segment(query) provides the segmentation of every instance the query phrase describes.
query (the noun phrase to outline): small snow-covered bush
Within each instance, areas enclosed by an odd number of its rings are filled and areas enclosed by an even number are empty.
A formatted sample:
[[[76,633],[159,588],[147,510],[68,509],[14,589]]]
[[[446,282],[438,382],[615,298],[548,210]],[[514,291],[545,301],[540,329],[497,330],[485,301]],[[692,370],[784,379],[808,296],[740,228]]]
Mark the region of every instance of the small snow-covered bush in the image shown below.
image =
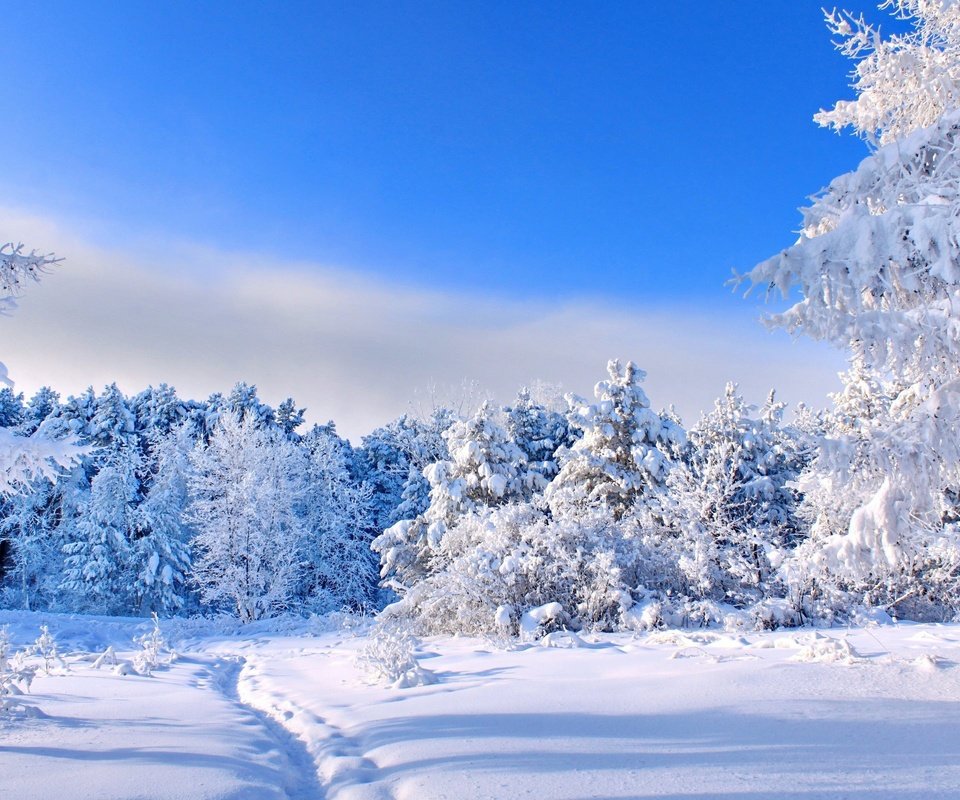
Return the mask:
[[[156,668],[169,665],[172,655],[168,650],[167,646],[160,629],[159,622],[156,612],[152,615],[153,627],[150,631],[134,639],[135,644],[140,645],[141,649],[134,657],[134,666],[137,672],[148,677]],[[165,658],[161,655],[165,650],[169,652]]]
[[[357,654],[357,664],[379,682],[388,684],[394,688],[406,688],[434,683],[437,679],[432,672],[422,667],[416,657],[415,650],[417,641],[412,632],[409,622],[401,618],[387,616],[371,629],[367,641]]]
[[[40,627],[41,634],[27,650],[28,654],[39,656],[42,660],[45,674],[50,675],[51,669],[55,664],[60,666],[63,669],[67,669],[66,663],[60,655],[58,651],[58,647],[56,639],[45,624]]]
[[[15,699],[28,691],[36,672],[37,666],[26,664],[23,650],[12,655],[12,645],[6,628],[1,628],[0,633],[0,714],[14,712],[24,707]]]

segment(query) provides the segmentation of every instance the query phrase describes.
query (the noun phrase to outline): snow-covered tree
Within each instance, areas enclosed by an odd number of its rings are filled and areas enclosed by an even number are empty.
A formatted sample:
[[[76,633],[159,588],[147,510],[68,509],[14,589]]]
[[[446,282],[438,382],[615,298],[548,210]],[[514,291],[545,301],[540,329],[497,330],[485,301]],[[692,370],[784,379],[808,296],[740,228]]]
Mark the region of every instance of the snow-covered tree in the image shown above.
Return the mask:
[[[221,417],[207,445],[200,443],[190,456],[193,469],[188,482],[191,497],[186,520],[195,528],[193,574],[203,600],[215,608],[230,607],[244,623],[268,616],[289,606],[300,577],[300,550],[304,534],[302,523],[296,512],[304,469],[300,452],[279,429],[264,429],[255,415],[241,418],[228,412]]]
[[[188,594],[187,584],[191,563],[189,542],[192,531],[186,523],[185,514],[188,502],[187,483],[190,467],[188,455],[191,442],[184,429],[168,431],[153,447],[158,466],[142,501],[136,510],[135,523],[136,533],[129,558],[134,576],[133,599],[138,613],[172,614],[183,608]]]
[[[178,397],[175,389],[162,382],[158,387],[149,387],[135,396],[129,405],[135,418],[135,428],[141,439],[147,442],[156,442],[170,435],[187,418],[187,405]]]
[[[276,417],[274,410],[259,399],[256,386],[239,381],[223,402],[223,411],[248,419],[258,427],[266,428],[275,425]]]
[[[790,483],[797,477],[800,465],[796,449],[780,425],[784,407],[771,396],[761,411],[746,403],[731,382],[713,409],[688,431],[689,449],[667,478],[670,497],[668,519],[678,538],[681,571],[688,583],[680,588],[690,595],[743,605],[761,599],[783,557],[782,551],[797,534],[795,511],[797,496]]]
[[[78,607],[102,613],[122,613],[129,610],[132,587],[130,561],[136,524],[136,509],[141,498],[139,473],[142,466],[142,460],[137,446],[123,446],[110,450],[90,484],[89,496],[79,509],[79,514],[63,548],[66,558],[62,588],[74,595]]]
[[[671,462],[684,442],[684,430],[668,415],[659,415],[651,410],[649,401],[640,384],[646,375],[630,361],[625,365],[614,359],[608,363],[609,379],[598,383],[594,389],[596,402],[591,405],[572,397],[571,425],[582,433],[582,437],[561,455],[561,469],[546,491],[546,498],[554,516],[560,517],[603,506],[617,521],[632,510],[641,499],[648,499],[664,484]]]
[[[389,586],[402,590],[423,577],[434,568],[430,563],[440,554],[440,543],[448,528],[465,515],[521,498],[525,490],[526,457],[510,438],[500,419],[500,409],[485,401],[471,418],[454,422],[443,434],[449,450],[449,459],[430,464],[422,471],[430,486],[428,509],[415,518],[399,521],[374,540],[373,547],[381,556],[381,576],[390,579]]]
[[[295,437],[297,429],[304,424],[306,410],[302,408],[298,408],[295,402],[292,398],[286,398],[277,408],[275,414],[275,423],[290,437]]]
[[[350,445],[329,428],[315,427],[304,439],[307,456],[303,495],[304,521],[303,563],[304,599],[308,606],[316,610],[327,610],[345,608],[360,609],[373,607],[378,589],[376,558],[369,545],[376,531],[371,488],[353,478],[350,468],[351,454]]]
[[[869,22],[861,15],[835,10],[826,13],[827,28],[837,37],[836,44],[839,51],[856,62],[853,86],[857,94],[856,99],[838,101],[832,109],[819,112],[814,118],[819,124],[840,130],[848,127],[872,143],[889,144],[913,130],[933,124],[946,112],[957,107],[960,96],[960,6],[953,0],[887,0],[880,5],[900,19],[912,23],[908,31],[883,38],[879,27]]]
[[[424,469],[434,463],[448,459],[449,453],[443,434],[454,421],[453,413],[443,407],[433,411],[427,418],[423,419],[406,414],[364,437],[356,454],[355,469],[358,476],[371,490],[376,527],[381,531],[402,519],[413,519],[428,508],[430,486],[423,474]]]
[[[559,470],[557,459],[558,449],[571,446],[575,439],[565,416],[557,411],[551,411],[541,404],[534,401],[529,390],[523,388],[512,405],[504,409],[507,433],[525,456],[525,467],[520,477],[525,498],[529,499],[543,491]]]
[[[960,73],[960,4],[935,0],[896,0],[885,5],[914,23],[911,33],[886,39],[860,20],[834,15],[828,18],[848,54],[857,59],[857,99],[818,116],[820,123],[845,126],[884,144],[851,173],[838,177],[806,208],[799,242],[754,268],[746,278],[753,284],[801,299],[770,322],[847,348],[861,375],[855,379],[872,395],[881,388],[891,396],[854,446],[842,439],[825,442],[814,466],[820,487],[829,487],[833,500],[821,495],[824,519],[844,508],[844,493],[859,499],[845,530],[820,541],[816,554],[823,570],[851,586],[896,586],[905,575],[918,580],[931,549],[942,548],[953,532],[943,526],[952,512],[952,494],[960,481],[960,323],[960,119],[956,80]]]

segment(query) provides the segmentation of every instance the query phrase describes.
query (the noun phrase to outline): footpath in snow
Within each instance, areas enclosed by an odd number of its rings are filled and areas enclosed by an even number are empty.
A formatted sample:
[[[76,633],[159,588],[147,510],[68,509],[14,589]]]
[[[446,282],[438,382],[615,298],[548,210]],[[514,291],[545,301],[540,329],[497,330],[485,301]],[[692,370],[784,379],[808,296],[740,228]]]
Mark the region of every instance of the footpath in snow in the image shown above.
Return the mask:
[[[475,639],[433,639],[420,643],[419,660],[438,682],[402,690],[378,685],[355,662],[366,635],[304,623],[288,634],[247,629],[243,636],[192,632],[171,622],[168,638],[181,653],[171,667],[147,677],[95,670],[82,654],[130,639],[140,622],[43,615],[52,632],[70,644],[70,673],[38,678],[29,699],[44,715],[0,722],[0,797],[139,798],[326,798],[330,800],[549,799],[697,798],[892,798],[960,798],[960,626],[906,625],[862,629],[733,634],[706,630],[597,638],[552,635],[547,642],[503,648]],[[0,615],[22,637],[35,629],[40,615]],[[90,642],[79,632],[84,624],[94,631]]]
[[[0,798],[79,800],[155,800],[249,800],[298,799],[324,797],[304,747],[280,726],[238,701],[235,687],[243,664],[235,658],[187,654],[149,676],[136,675],[131,668],[132,636],[150,628],[142,621],[21,614],[10,631],[22,645],[36,636],[38,621],[46,622],[58,638],[65,665],[55,664],[49,676],[40,671],[22,702],[30,713],[0,719]],[[105,663],[95,668],[91,655],[102,654],[111,645],[117,649],[117,664]],[[0,626],[14,615],[0,613]]]

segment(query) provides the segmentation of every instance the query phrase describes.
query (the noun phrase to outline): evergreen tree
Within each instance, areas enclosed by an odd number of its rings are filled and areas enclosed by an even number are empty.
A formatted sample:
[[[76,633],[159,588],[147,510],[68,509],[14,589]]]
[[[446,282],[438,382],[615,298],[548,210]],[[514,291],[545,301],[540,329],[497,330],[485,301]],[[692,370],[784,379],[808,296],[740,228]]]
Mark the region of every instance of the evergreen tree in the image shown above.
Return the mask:
[[[188,500],[187,490],[190,441],[183,429],[169,432],[154,447],[158,466],[143,501],[136,509],[136,534],[130,557],[134,579],[133,594],[137,610],[141,613],[153,612],[162,615],[174,613],[184,608],[188,593],[187,584],[191,563],[189,543],[191,532],[184,519]]]
[[[755,267],[746,277],[752,284],[800,298],[785,312],[771,317],[770,323],[848,348],[854,365],[865,377],[856,381],[885,408],[869,422],[865,437],[827,439],[813,466],[818,497],[823,511],[813,511],[816,533],[837,528],[850,511],[847,528],[821,539],[807,558],[816,561],[822,578],[870,595],[871,602],[898,603],[906,582],[928,583],[923,592],[930,595],[929,552],[952,552],[960,563],[952,527],[953,493],[960,484],[960,326],[956,323],[960,297],[960,224],[957,187],[960,176],[960,110],[956,88],[960,69],[960,4],[897,0],[886,5],[913,23],[912,31],[887,37],[861,19],[839,13],[827,17],[844,53],[858,62],[855,85],[858,97],[816,117],[823,124],[846,127],[883,145],[850,173],[837,178],[805,208],[801,236],[794,245]],[[956,604],[947,591],[940,593],[948,607]],[[849,511],[850,497],[856,497],[859,506]],[[940,571],[943,558],[937,556],[934,571]]]
[[[546,498],[553,516],[560,517],[602,507],[617,521],[634,510],[641,501],[649,501],[663,485],[672,461],[685,441],[683,429],[668,415],[659,415],[651,410],[649,401],[641,386],[645,373],[630,362],[625,365],[615,360],[608,363],[609,379],[595,385],[595,404],[577,403],[570,416],[570,425],[583,435],[561,455],[561,469],[546,491]]]
[[[761,412],[746,403],[731,382],[715,406],[688,434],[690,449],[667,478],[671,501],[667,516],[679,539],[681,570],[688,582],[686,591],[696,597],[714,599],[744,605],[759,600],[796,529],[795,514],[796,493],[788,484],[796,478],[800,466],[794,446],[780,426],[784,406],[770,397]]]
[[[449,459],[431,464],[422,472],[430,487],[428,508],[415,518],[399,521],[374,540],[372,548],[381,554],[381,575],[389,580],[388,585],[402,590],[428,574],[435,567],[431,563],[440,553],[440,543],[448,528],[464,516],[484,508],[494,507],[523,496],[526,457],[509,436],[498,418],[501,412],[485,401],[473,417],[455,422],[443,433],[449,452]]]
[[[514,404],[504,409],[506,417],[506,428],[510,437],[524,455],[526,467],[521,477],[525,499],[529,499],[543,491],[559,470],[557,459],[558,449],[571,447],[575,439],[565,416],[556,411],[550,411],[542,405],[534,402],[528,389],[524,388],[520,391]]]
[[[286,398],[277,408],[275,416],[277,425],[284,431],[287,436],[292,438],[296,436],[297,429],[304,424],[306,410],[301,408],[297,408],[293,398]]]
[[[370,547],[376,525],[372,491],[367,485],[357,482],[351,473],[351,449],[349,443],[339,437],[332,429],[316,426],[304,439],[307,455],[304,495],[304,594],[308,604],[317,611],[343,608],[362,609],[374,606],[377,592],[377,576],[376,559]]]
[[[49,418],[57,414],[60,408],[59,394],[48,387],[43,387],[27,402],[18,431],[26,436],[32,435]]]
[[[100,469],[91,481],[88,499],[79,506],[79,516],[67,530],[67,542],[63,548],[66,558],[62,589],[75,595],[77,607],[101,613],[123,613],[131,609],[132,579],[130,565],[136,521],[136,507],[141,498],[139,473],[142,463],[138,449],[134,446],[122,446],[108,451]]]
[[[15,394],[10,387],[5,387],[0,390],[0,427],[5,428],[11,428],[20,426],[24,419],[25,415],[25,409],[23,403],[23,397],[22,393]]]

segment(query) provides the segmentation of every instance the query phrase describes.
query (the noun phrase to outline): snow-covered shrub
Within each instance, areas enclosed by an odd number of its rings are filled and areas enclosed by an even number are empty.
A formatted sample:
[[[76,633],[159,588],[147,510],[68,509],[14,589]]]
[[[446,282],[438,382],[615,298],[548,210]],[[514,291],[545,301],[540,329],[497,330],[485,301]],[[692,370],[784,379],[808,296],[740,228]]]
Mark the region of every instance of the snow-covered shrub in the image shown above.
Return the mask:
[[[407,688],[435,683],[436,676],[420,664],[416,657],[417,640],[413,634],[410,623],[401,617],[387,615],[370,630],[367,640],[357,653],[357,664],[379,682],[387,684],[394,688]]]
[[[397,606],[414,617],[425,631],[496,635],[508,630],[515,635],[524,613],[555,602],[565,609],[567,624],[575,628],[594,627],[609,630],[619,627],[621,615],[633,602],[621,563],[633,548],[623,542],[621,527],[603,513],[585,514],[569,519],[552,519],[542,510],[521,502],[467,516],[446,533],[440,547],[441,568],[411,588]]]
[[[162,634],[156,612],[152,616],[153,627],[148,632],[135,638],[133,642],[141,648],[134,657],[134,666],[137,672],[148,677],[156,668],[169,665],[173,656],[169,651],[165,640]],[[169,652],[165,658],[161,655],[165,651]]]
[[[26,664],[23,652],[13,653],[8,631],[5,627],[0,629],[0,714],[20,710],[23,706],[15,699],[28,691],[35,676],[37,666]]]
[[[567,628],[570,622],[570,618],[560,603],[552,602],[526,610],[520,618],[519,631],[521,640],[528,641],[536,640],[555,630],[563,630]]]
[[[55,636],[50,632],[47,625],[40,625],[40,634],[33,644],[28,647],[26,653],[37,656],[41,659],[45,675],[50,675],[53,666],[57,665],[63,669],[67,669],[66,663],[60,654]]]

